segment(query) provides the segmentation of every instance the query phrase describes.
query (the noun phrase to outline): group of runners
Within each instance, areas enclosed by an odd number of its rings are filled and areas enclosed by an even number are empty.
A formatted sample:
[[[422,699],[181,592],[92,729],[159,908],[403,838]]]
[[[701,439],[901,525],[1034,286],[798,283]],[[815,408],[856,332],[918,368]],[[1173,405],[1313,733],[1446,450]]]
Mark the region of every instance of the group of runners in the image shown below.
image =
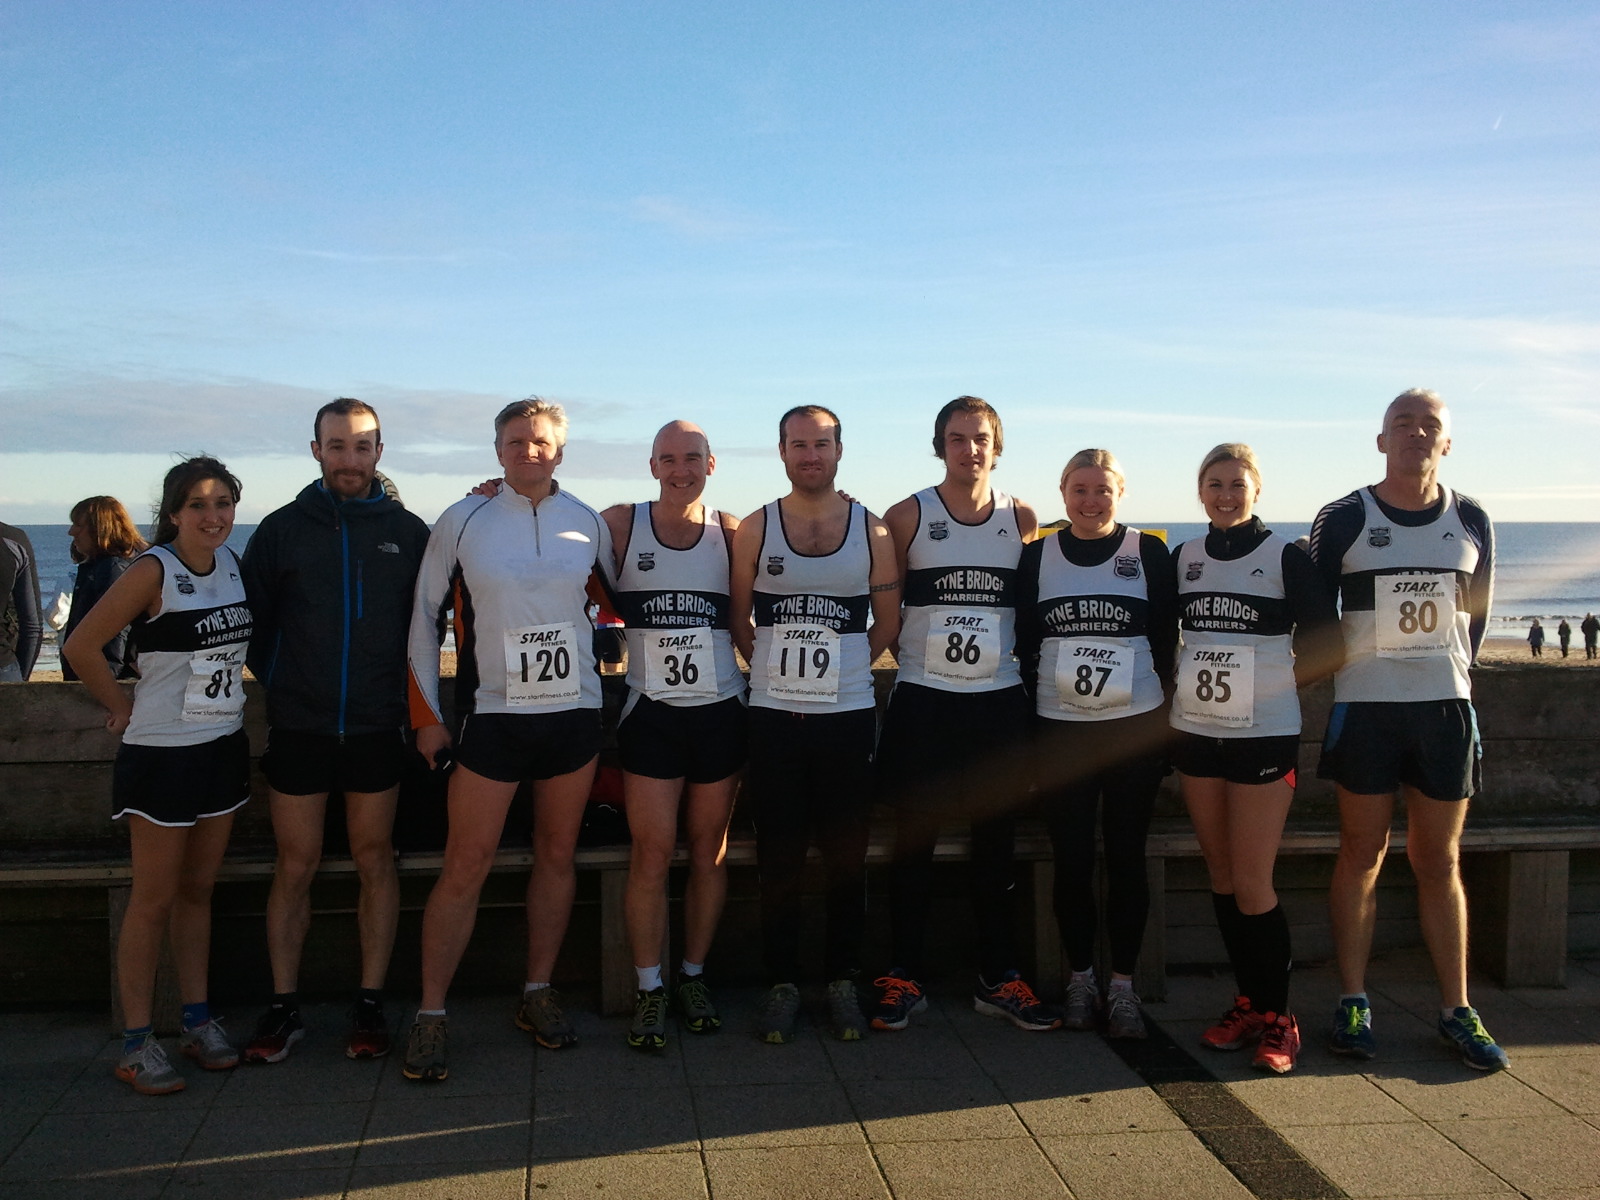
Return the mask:
[[[317,412],[312,446],[322,477],[262,522],[240,561],[225,547],[240,486],[215,459],[189,459],[167,475],[154,544],[77,626],[65,653],[124,741],[115,769],[114,810],[132,828],[133,889],[117,955],[126,1044],[116,1073],[142,1093],[184,1086],[150,1026],[157,948],[170,924],[184,1006],[180,1051],[210,1069],[283,1060],[305,1032],[296,988],[328,793],[342,792],[360,887],[361,981],[346,1044],[351,1058],[390,1051],[382,994],[399,906],[391,836],[401,771],[412,748],[448,776],[445,862],[423,912],[421,1004],[403,1047],[406,1079],[444,1080],[449,1070],[447,999],[515,791],[531,781],[534,811],[526,979],[514,1021],[549,1050],[573,1046],[578,1034],[550,983],[574,899],[574,852],[599,753],[601,692],[591,633],[594,604],[621,614],[628,652],[627,697],[616,732],[632,846],[625,910],[638,987],[628,1044],[661,1051],[672,1011],[688,1034],[714,1033],[722,1022],[705,970],[726,896],[726,833],[741,778],[756,831],[765,980],[756,1033],[771,1044],[793,1039],[802,1009],[802,881],[809,845],[819,846],[826,878],[822,968],[828,1027],[842,1041],[904,1028],[927,1005],[925,944],[938,834],[957,821],[969,829],[975,1008],[1030,1031],[1098,1029],[1120,1039],[1147,1035],[1133,978],[1149,907],[1144,845],[1160,779],[1175,765],[1208,868],[1217,920],[1237,981],[1235,1001],[1202,1040],[1216,1051],[1253,1047],[1257,1067],[1292,1070],[1301,1040],[1289,1001],[1290,929],[1273,888],[1273,864],[1294,789],[1300,725],[1298,686],[1337,673],[1321,772],[1337,784],[1343,835],[1330,898],[1342,989],[1329,1047],[1360,1059],[1376,1052],[1364,979],[1393,804],[1404,795],[1422,928],[1441,988],[1439,1035],[1479,1070],[1507,1063],[1466,996],[1466,912],[1456,852],[1480,757],[1467,672],[1483,636],[1492,587],[1493,535],[1481,507],[1437,480],[1450,445],[1449,412],[1435,393],[1412,389],[1389,404],[1378,438],[1385,478],[1324,508],[1305,548],[1269,531],[1255,513],[1262,473],[1249,446],[1225,443],[1204,456],[1196,481],[1209,532],[1176,548],[1117,520],[1126,480],[1106,449],[1074,454],[1059,478],[1067,524],[1042,537],[1038,512],[991,485],[1005,431],[989,403],[964,395],[939,409],[931,441],[943,478],[876,516],[835,486],[844,446],[839,416],[813,404],[783,414],[778,447],[790,490],[741,521],[703,502],[716,460],[703,429],[673,420],[654,437],[654,499],[596,512],[556,483],[568,426],[561,406],[533,397],[495,416],[495,448],[504,475],[444,511],[430,534],[376,470],[384,447],[373,408],[344,398]],[[239,673],[247,663],[267,692],[269,742],[263,761],[279,852],[266,921],[275,993],[246,1045],[235,1050],[206,1004],[210,895],[234,813],[250,792]],[[1055,849],[1055,909],[1070,975],[1063,1005],[1042,1002],[1021,972],[1013,907],[1015,822],[1041,812]],[[863,945],[869,813],[879,798],[894,810],[890,959],[869,989]],[[681,963],[666,963],[667,879],[681,820],[689,854]],[[99,648],[131,621],[141,673],[130,702]],[[445,723],[438,652],[449,621],[458,647],[453,730]],[[880,731],[871,663],[892,648],[899,668]],[[1104,923],[1109,979],[1095,977],[1095,941]],[[1097,827],[1104,850],[1104,912],[1094,883]]]

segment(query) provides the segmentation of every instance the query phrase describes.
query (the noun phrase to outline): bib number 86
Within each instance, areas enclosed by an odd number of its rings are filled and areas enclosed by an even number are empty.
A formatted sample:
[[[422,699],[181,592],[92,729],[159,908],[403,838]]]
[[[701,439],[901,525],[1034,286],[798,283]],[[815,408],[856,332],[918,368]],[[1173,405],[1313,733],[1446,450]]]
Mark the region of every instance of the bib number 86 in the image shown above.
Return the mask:
[[[944,654],[945,659],[952,664],[964,663],[968,665],[976,665],[981,659],[981,649],[975,636],[970,635],[964,638],[962,634],[954,632],[948,635],[947,644]]]

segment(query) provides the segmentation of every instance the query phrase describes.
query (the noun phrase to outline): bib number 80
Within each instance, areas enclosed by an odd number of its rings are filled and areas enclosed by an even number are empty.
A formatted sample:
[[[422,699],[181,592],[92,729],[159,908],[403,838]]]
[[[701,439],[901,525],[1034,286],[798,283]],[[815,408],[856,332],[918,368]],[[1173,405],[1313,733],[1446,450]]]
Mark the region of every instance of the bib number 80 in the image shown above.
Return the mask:
[[[1419,604],[1413,601],[1408,600],[1402,602],[1399,607],[1398,627],[1401,633],[1412,634],[1419,632],[1431,633],[1436,630],[1438,622],[1438,612],[1436,603],[1431,600],[1424,600]]]

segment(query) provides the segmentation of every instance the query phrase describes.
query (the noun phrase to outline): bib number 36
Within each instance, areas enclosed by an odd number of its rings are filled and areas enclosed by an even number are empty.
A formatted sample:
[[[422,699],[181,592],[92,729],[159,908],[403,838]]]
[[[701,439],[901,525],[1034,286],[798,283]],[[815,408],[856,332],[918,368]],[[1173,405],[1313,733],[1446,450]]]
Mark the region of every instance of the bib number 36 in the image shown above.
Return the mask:
[[[710,630],[704,629],[646,630],[644,641],[646,691],[653,698],[714,698],[718,689]]]

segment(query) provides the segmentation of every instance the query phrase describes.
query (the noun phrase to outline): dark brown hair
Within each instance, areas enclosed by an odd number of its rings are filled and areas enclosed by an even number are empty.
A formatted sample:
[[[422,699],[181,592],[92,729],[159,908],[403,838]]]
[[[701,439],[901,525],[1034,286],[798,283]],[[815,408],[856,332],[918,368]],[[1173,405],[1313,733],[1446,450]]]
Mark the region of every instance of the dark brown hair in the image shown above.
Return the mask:
[[[213,479],[223,483],[229,490],[236,505],[241,495],[241,484],[218,459],[202,455],[183,460],[169,470],[163,480],[162,497],[156,515],[151,542],[155,545],[164,545],[172,542],[178,533],[173,514],[183,506],[194,487],[205,481]]]
[[[320,423],[324,416],[332,414],[348,416],[354,414],[370,414],[378,425],[375,438],[380,445],[382,441],[381,426],[376,410],[369,404],[361,400],[347,397],[342,397],[321,406],[314,417],[314,434],[313,441],[321,444]]]
[[[975,396],[963,395],[945,404],[936,417],[932,442],[935,457],[944,459],[944,437],[950,419],[958,412],[986,417],[990,423],[993,435],[993,451],[997,459],[1003,451],[1003,427],[999,415],[987,401]]]
[[[75,544],[70,554],[74,561],[91,561],[104,557],[131,558],[146,549],[146,543],[125,507],[115,497],[99,495],[83,499],[73,506],[70,514],[71,524],[86,529],[93,551],[85,558],[81,558]]]
[[[802,405],[790,409],[780,418],[779,429],[779,446],[783,445],[786,439],[786,424],[790,418],[798,416],[817,418],[825,417],[832,421],[835,427],[835,438],[836,444],[842,445],[842,424],[838,416],[831,409],[818,405]]]

